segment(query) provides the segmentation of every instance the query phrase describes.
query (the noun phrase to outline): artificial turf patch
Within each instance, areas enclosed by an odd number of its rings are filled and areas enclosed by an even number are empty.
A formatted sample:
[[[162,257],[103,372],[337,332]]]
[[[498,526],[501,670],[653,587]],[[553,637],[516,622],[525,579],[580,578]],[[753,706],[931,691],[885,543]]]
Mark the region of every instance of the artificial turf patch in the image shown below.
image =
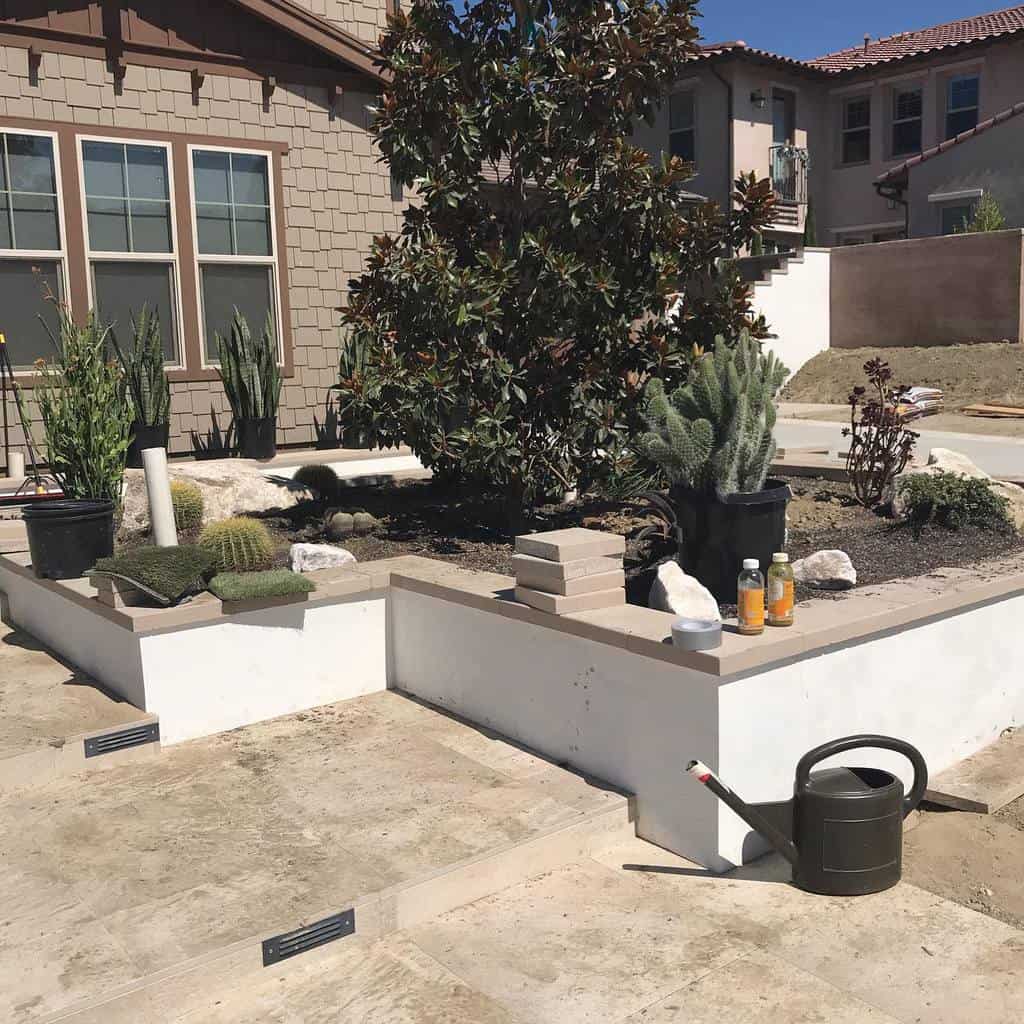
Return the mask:
[[[161,604],[172,605],[185,596],[205,589],[205,578],[214,570],[214,559],[204,550],[191,544],[171,547],[142,547],[112,557],[100,559],[91,571],[92,575],[105,576],[120,579],[148,594]]]
[[[310,593],[315,590],[315,585],[306,577],[286,569],[274,569],[270,570],[241,573],[219,573],[209,583],[208,589],[223,601],[238,601],[262,599]]]

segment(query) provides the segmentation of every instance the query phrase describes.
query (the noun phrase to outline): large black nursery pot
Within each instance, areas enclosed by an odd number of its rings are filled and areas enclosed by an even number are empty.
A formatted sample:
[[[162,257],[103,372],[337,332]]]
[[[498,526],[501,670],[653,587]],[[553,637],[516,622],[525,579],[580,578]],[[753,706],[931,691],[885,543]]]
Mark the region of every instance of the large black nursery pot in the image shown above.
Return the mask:
[[[737,599],[737,582],[744,558],[757,558],[764,571],[771,562],[772,553],[784,550],[786,531],[786,505],[791,496],[789,485],[769,478],[760,492],[709,495],[676,485],[669,492],[681,532],[679,558],[681,567],[705,585],[721,603],[735,603]]]
[[[244,418],[237,421],[237,436],[240,457],[267,461],[276,455],[276,416],[261,418]]]
[[[165,423],[153,425],[148,425],[141,421],[135,421],[132,426],[131,439],[127,452],[126,468],[137,469],[143,468],[142,451],[149,448],[168,448],[170,423]]]
[[[111,501],[83,500],[58,500],[27,506],[23,511],[33,571],[37,577],[49,579],[73,579],[85,575],[100,558],[112,556],[114,551],[114,505]]]

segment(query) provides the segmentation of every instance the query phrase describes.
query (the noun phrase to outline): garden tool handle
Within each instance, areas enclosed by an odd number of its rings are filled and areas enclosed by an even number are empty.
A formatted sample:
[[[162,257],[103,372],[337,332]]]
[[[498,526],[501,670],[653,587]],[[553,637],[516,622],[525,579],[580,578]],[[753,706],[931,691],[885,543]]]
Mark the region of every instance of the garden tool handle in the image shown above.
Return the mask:
[[[891,750],[904,755],[914,767],[914,783],[903,801],[903,814],[905,818],[917,805],[925,793],[928,780],[927,766],[922,754],[914,747],[905,741],[890,737],[870,734],[860,734],[839,739],[823,744],[806,753],[797,763],[795,779],[795,791],[798,796],[808,785],[811,767],[830,756],[857,748],[866,747]]]

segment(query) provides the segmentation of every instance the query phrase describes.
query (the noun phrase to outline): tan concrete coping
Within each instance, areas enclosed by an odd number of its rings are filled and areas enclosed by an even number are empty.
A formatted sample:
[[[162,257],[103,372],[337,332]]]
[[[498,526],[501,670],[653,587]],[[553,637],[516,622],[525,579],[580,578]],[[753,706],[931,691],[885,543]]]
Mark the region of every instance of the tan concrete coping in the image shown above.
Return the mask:
[[[1024,594],[1024,555],[1016,555],[969,569],[945,568],[920,577],[863,588],[847,595],[800,602],[793,627],[769,628],[759,637],[740,636],[733,620],[725,622],[722,647],[712,651],[685,652],[671,645],[672,614],[631,605],[566,615],[544,613],[514,601],[514,578],[497,574],[472,572],[452,567],[414,571],[394,565],[390,585],[596,641],[718,677],[733,676],[785,660],[814,654],[836,645],[868,639],[875,634],[906,628],[1003,598]]]
[[[464,569],[452,563],[411,554],[311,573],[317,589],[306,602],[307,608],[360,596],[382,596],[389,586],[408,590],[602,643],[717,677],[734,676],[792,658],[808,656],[840,644],[865,640],[876,634],[907,628],[996,600],[1024,594],[1024,554],[1016,554],[972,568],[943,568],[919,577],[861,588],[842,596],[800,602],[793,627],[766,629],[763,635],[749,638],[736,632],[735,619],[725,623],[722,646],[714,651],[684,652],[671,645],[672,614],[632,605],[564,615],[545,613],[514,601],[514,577]],[[231,619],[233,612],[209,592],[175,608],[109,608],[100,603],[89,580],[39,581],[32,575],[27,554],[0,555],[0,564],[137,634],[152,634]]]

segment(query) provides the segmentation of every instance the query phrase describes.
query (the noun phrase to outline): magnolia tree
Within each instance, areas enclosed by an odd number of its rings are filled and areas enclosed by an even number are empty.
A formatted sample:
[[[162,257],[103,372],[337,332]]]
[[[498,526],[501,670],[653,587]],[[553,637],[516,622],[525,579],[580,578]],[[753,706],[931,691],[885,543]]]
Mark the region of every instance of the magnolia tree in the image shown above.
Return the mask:
[[[666,91],[695,51],[694,0],[479,0],[461,12],[440,0],[415,0],[408,11],[392,17],[380,60],[390,80],[375,119],[376,138],[396,180],[417,189],[417,201],[406,210],[400,237],[376,238],[365,274],[350,283],[339,394],[341,423],[371,443],[406,442],[435,473],[479,480],[503,491],[513,512],[551,491],[572,488],[620,450],[638,413],[646,379],[658,375],[670,387],[686,375],[695,343],[750,321],[745,289],[719,267],[719,258],[742,247],[769,218],[772,200],[769,184],[741,178],[731,211],[688,207],[683,185],[693,170],[675,158],[656,165],[628,140],[638,118],[652,120]],[[674,322],[666,323],[667,300],[691,281],[699,281]]]

